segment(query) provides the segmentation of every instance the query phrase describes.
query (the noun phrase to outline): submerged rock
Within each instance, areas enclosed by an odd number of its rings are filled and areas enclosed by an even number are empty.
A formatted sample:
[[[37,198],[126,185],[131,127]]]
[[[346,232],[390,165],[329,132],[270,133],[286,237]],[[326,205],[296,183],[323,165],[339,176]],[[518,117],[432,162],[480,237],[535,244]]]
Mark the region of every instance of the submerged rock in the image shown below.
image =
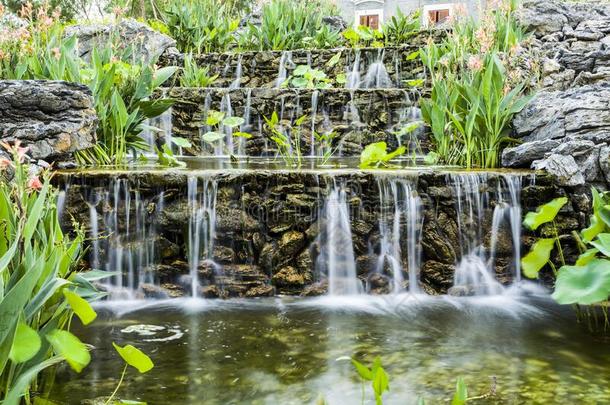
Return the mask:
[[[97,117],[91,92],[86,86],[58,81],[22,81],[0,80],[0,140],[11,143],[19,140],[24,145],[29,147],[29,155],[36,160],[40,159],[50,162],[65,160],[70,160],[73,153],[92,147],[96,142]]]

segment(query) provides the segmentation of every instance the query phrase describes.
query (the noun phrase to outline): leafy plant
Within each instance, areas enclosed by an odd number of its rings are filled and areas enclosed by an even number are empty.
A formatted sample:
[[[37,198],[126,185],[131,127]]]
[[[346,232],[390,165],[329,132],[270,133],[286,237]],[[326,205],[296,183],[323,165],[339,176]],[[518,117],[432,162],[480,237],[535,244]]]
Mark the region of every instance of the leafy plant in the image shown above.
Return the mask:
[[[382,30],[384,37],[385,46],[402,45],[406,43],[420,31],[421,25],[421,12],[419,11],[406,15],[402,12],[400,8],[397,8],[395,14],[388,22],[383,25]]]
[[[382,141],[382,142],[373,143],[366,146],[360,156],[360,168],[387,167],[389,162],[393,159],[404,154],[407,149],[402,145],[392,152],[388,153],[387,150],[387,143]]]
[[[359,26],[355,28],[350,27],[343,31],[342,35],[347,40],[349,45],[353,48],[368,47],[373,47],[380,48],[384,46],[383,41],[384,35],[380,30],[375,30],[367,26]]]
[[[363,390],[362,395],[362,403],[364,403],[365,397],[364,389],[365,381],[370,381],[375,397],[376,404],[379,405],[383,404],[382,397],[384,392],[389,391],[389,376],[382,366],[380,357],[378,355],[370,368],[352,358],[351,361],[362,381],[362,386]]]
[[[302,133],[301,128],[308,116],[303,116],[296,120],[294,126],[285,127],[280,125],[279,118],[276,112],[273,112],[271,118],[264,117],[268,129],[270,133],[270,139],[274,142],[277,147],[279,154],[288,166],[297,167],[301,166],[303,157],[301,149],[301,139]]]
[[[338,149],[338,146],[333,146],[334,139],[338,136],[337,132],[333,131],[327,132],[323,134],[320,134],[314,131],[314,136],[322,152],[322,159],[321,164],[326,165],[330,159]]]
[[[220,147],[218,148],[223,148],[225,144],[225,140],[227,136],[227,132],[222,132],[223,129],[230,129],[232,137],[251,138],[251,134],[239,131],[233,132],[233,129],[240,127],[246,121],[240,117],[226,117],[225,113],[213,110],[209,110],[206,120],[206,125],[211,128],[209,131],[202,135],[202,140],[210,145]]]
[[[14,173],[12,182],[0,181],[0,286],[0,324],[0,396],[4,398],[3,405],[18,405],[24,396],[26,402],[30,403],[30,391],[44,392],[44,381],[38,378],[40,372],[65,360],[75,371],[80,372],[90,361],[88,349],[79,339],[68,331],[72,316],[76,314],[86,326],[97,316],[87,301],[97,299],[104,295],[97,292],[90,281],[101,278],[97,272],[77,273],[75,264],[80,260],[83,232],[78,228],[72,240],[62,233],[55,204],[56,194],[49,182],[50,175],[45,173],[42,182],[38,176],[28,174],[28,167],[24,162],[27,149],[17,143],[12,146],[2,144],[14,156],[12,161],[2,157],[1,168],[13,167]]]
[[[146,373],[154,367],[154,364],[150,358],[144,353],[132,345],[127,345],[122,347],[113,342],[113,346],[125,363],[125,364],[118,383],[114,391],[103,405],[111,404],[113,399],[118,391],[124,379],[128,366],[130,366],[138,370],[140,374]]]
[[[307,65],[299,65],[294,70],[291,78],[283,83],[282,86],[291,86],[296,88],[319,89],[326,89],[332,87],[331,81],[323,71],[314,69]]]
[[[218,75],[209,75],[209,67],[200,67],[195,60],[192,54],[190,53],[184,55],[184,65],[180,77],[180,86],[185,87],[201,87],[203,88],[210,87],[215,83],[218,78]]]

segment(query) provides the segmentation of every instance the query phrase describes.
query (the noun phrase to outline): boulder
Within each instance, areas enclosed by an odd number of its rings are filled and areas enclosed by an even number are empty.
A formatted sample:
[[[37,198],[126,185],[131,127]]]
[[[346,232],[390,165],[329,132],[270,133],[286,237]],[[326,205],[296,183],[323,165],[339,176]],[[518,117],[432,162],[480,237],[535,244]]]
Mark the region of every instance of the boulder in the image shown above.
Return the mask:
[[[9,81],[0,81],[0,140],[11,143],[17,140],[29,147],[29,156],[36,160],[40,159],[50,162],[70,159],[72,153],[95,146],[96,140],[97,117],[91,92],[86,86],[58,81]]]
[[[132,19],[123,19],[117,24],[106,24],[76,25],[67,27],[65,31],[65,37],[77,36],[78,40],[78,48],[80,56],[87,60],[91,55],[92,50],[97,47],[104,46],[111,42],[111,37],[116,36],[121,38],[121,44],[127,44],[131,47],[131,56],[130,60],[136,60],[145,63],[155,62],[159,57],[165,53],[172,54],[177,53],[176,42],[173,38],[154,30],[147,25]]]
[[[521,139],[523,143],[515,147],[504,149],[502,156],[502,166],[517,168],[531,168],[545,170],[557,177],[562,185],[572,186],[581,185],[586,182],[595,183],[605,183],[609,176],[608,165],[602,158],[602,153],[610,142],[610,83],[599,83],[566,90],[542,91],[513,120],[516,137]]]

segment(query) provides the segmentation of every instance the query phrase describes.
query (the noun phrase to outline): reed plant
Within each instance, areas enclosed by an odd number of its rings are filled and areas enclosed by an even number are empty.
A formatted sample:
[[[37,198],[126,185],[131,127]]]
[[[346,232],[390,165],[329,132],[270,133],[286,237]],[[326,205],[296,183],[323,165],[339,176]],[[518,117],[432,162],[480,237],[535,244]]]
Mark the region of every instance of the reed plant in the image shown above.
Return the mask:
[[[0,158],[1,175],[12,177],[12,181],[0,181],[0,311],[0,395],[3,405],[32,404],[31,392],[35,391],[42,396],[48,387],[39,376],[42,371],[64,361],[68,362],[73,369],[79,372],[90,362],[89,350],[78,338],[69,332],[72,317],[75,313],[84,325],[94,320],[96,315],[87,302],[102,297],[93,286],[91,281],[104,277],[98,272],[77,272],[77,265],[82,253],[83,233],[77,226],[75,234],[70,237],[64,234],[60,226],[56,205],[57,197],[56,191],[51,187],[49,172],[39,176],[30,174],[28,166],[25,162],[27,149],[18,144],[12,145],[2,144],[12,156],[13,160]]]
[[[480,21],[464,17],[455,19],[452,31],[444,41],[439,44],[430,42],[419,54],[427,70],[432,87],[431,96],[421,101],[423,119],[430,128],[435,151],[444,163],[470,167],[492,168],[499,166],[501,149],[512,142],[510,135],[510,123],[513,116],[524,108],[532,96],[525,96],[525,81],[518,72],[511,68],[509,61],[516,53],[524,36],[523,31],[514,18],[515,2],[511,0],[504,0],[499,7],[489,9]]]

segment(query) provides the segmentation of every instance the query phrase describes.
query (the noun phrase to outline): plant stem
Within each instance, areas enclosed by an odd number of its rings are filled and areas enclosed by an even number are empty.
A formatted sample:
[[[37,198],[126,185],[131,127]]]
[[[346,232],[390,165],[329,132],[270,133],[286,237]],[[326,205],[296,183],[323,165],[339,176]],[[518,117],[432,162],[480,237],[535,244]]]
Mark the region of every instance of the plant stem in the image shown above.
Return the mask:
[[[561,244],[556,224],[556,222],[554,221],[552,222],[555,236],[555,241],[559,252],[562,265],[564,266],[566,265],[562,247]]]
[[[113,392],[106,402],[105,401],[104,405],[107,405],[111,403],[111,401],[114,397],[118,391],[122,383],[127,370],[128,364],[126,363],[124,367],[119,381],[118,384]]]

